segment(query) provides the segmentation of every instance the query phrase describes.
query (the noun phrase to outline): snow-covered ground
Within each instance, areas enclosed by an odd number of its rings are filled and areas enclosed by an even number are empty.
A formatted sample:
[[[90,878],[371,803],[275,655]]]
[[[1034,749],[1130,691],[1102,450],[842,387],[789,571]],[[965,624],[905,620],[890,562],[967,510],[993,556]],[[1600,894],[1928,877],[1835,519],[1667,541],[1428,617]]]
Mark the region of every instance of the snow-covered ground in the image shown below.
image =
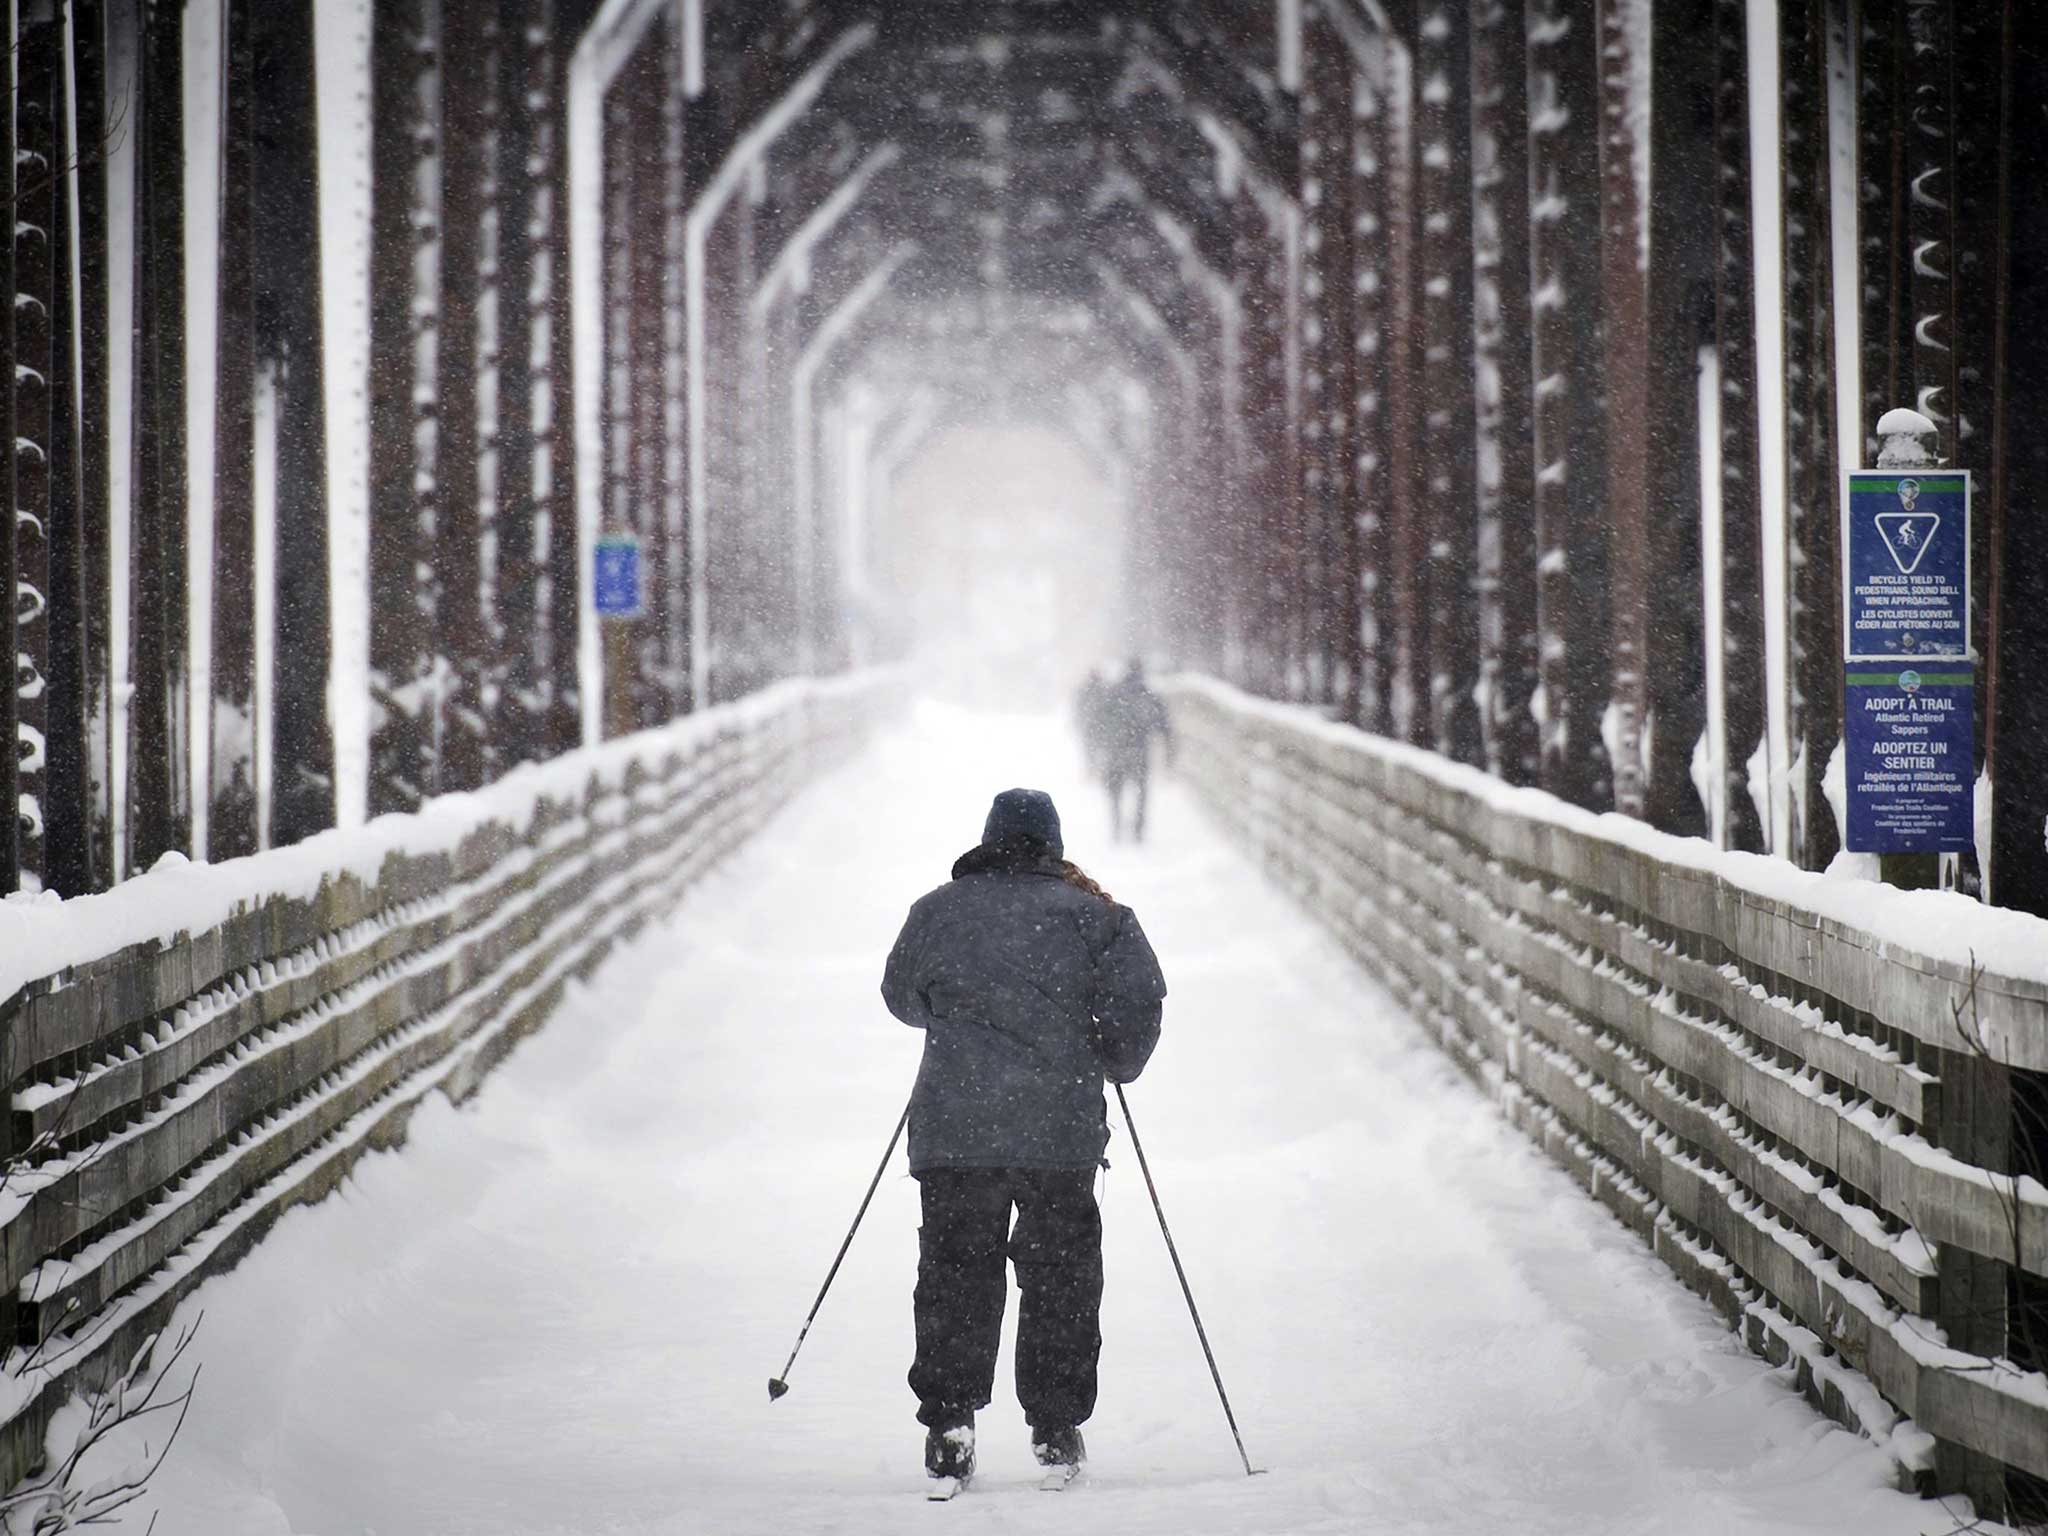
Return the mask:
[[[1373,986],[1220,839],[1185,792],[1167,788],[1149,846],[1116,847],[1057,722],[963,716],[929,705],[862,759],[805,795],[657,930],[617,956],[461,1110],[430,1100],[403,1152],[370,1156],[336,1199],[289,1214],[247,1262],[194,1297],[204,1371],[185,1433],[152,1488],[158,1536],[680,1533],[879,1536],[928,1527],[1071,1536],[1237,1536],[1369,1532],[1636,1533],[1945,1532],[1948,1512],[1890,1491],[1879,1452],[1819,1418],[1624,1231],[1521,1140]],[[989,793],[1018,782],[1055,791],[1073,856],[1141,914],[1173,987],[1161,1049],[1130,1097],[1248,1447],[1270,1476],[1243,1477],[1120,1124],[1103,1184],[1108,1270],[1102,1388],[1087,1482],[1061,1496],[1038,1494],[1005,1359],[981,1435],[982,1477],[959,1503],[926,1507],[907,1368],[917,1200],[899,1153],[778,1404],[766,1398],[907,1095],[921,1038],[885,1015],[875,986],[902,912],[976,837]]]

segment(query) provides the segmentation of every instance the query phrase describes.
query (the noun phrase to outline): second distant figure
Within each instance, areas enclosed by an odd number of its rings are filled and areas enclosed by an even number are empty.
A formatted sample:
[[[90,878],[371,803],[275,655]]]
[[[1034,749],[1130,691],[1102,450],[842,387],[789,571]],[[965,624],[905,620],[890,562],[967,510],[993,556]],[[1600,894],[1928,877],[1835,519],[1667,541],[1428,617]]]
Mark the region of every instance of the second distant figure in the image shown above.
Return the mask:
[[[1165,706],[1146,684],[1141,661],[1133,657],[1123,677],[1100,694],[1093,713],[1095,757],[1099,773],[1110,797],[1113,836],[1120,840],[1127,834],[1137,841],[1144,838],[1147,815],[1152,739],[1161,737],[1169,754],[1172,746],[1171,725]]]

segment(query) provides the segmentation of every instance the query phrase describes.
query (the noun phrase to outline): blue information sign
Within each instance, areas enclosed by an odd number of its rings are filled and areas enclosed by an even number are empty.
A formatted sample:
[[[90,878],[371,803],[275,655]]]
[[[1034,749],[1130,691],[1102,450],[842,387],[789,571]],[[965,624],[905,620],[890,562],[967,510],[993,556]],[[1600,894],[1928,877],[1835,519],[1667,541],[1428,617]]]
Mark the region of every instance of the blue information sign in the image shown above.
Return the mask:
[[[1895,471],[1852,471],[1848,477],[1848,522],[1844,577],[1844,656],[1847,661],[1962,661],[1970,655],[1970,475],[1964,471],[1945,470],[1914,474]]]
[[[643,616],[640,575],[640,547],[637,535],[602,535],[594,545],[594,607],[600,617],[637,618]]]
[[[1847,848],[1858,853],[1961,852],[1972,847],[1975,768],[1973,727],[1974,675],[1971,671],[1851,671],[1845,677],[1845,751],[1847,762],[1848,822]]]

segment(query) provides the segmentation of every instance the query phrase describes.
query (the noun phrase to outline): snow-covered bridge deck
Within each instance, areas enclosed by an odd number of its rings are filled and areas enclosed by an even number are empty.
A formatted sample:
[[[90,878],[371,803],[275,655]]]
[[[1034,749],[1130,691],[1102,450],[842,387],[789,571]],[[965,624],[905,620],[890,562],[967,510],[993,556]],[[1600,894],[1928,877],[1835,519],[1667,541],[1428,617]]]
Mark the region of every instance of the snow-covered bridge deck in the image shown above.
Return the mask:
[[[199,1290],[201,1390],[180,1442],[151,1490],[159,1536],[259,1533],[895,1533],[924,1523],[1068,1533],[1550,1532],[1923,1532],[1949,1523],[1939,1508],[1891,1491],[1879,1450],[1821,1419],[1626,1232],[1513,1130],[1334,945],[1220,840],[1186,792],[1169,785],[1146,848],[1116,847],[1054,721],[972,718],[927,706],[852,765],[815,786],[661,924],[620,953],[461,1110],[432,1100],[401,1153],[369,1156],[335,1199],[293,1211],[239,1269]],[[1145,918],[1173,985],[1163,1045],[1132,1099],[1240,1421],[1265,1478],[1242,1477],[1120,1125],[1104,1186],[1108,1255],[1103,1382],[1089,1483],[1059,1500],[1037,1494],[1004,1360],[972,1498],[943,1511],[920,1506],[919,1432],[906,1385],[917,1199],[897,1157],[779,1404],[765,1397],[906,1094],[920,1040],[885,1016],[875,992],[881,959],[905,908],[972,838],[991,789],[1043,783],[1061,799],[1071,853]]]

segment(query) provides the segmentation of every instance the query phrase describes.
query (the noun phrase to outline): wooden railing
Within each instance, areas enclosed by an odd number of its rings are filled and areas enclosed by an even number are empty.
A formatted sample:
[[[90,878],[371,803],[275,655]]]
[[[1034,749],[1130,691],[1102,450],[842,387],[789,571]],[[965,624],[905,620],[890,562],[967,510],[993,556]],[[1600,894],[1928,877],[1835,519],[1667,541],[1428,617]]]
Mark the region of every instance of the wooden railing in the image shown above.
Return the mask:
[[[1584,1184],[1830,1414],[1886,1443],[1911,1484],[1996,1494],[2010,1472],[2048,1477],[2048,1375],[2022,1314],[2048,1274],[2048,1190],[2014,1147],[2013,1093],[2039,1089],[2048,1062],[2048,922],[1943,896],[1828,879],[1574,808],[1418,751],[1193,679],[1170,690],[1182,769],[1211,809],[1495,1097],[1506,1114]]]
[[[10,1331],[0,1411],[0,1489],[36,1466],[50,1415],[71,1389],[125,1363],[200,1280],[236,1262],[284,1208],[328,1193],[364,1150],[401,1140],[413,1109],[435,1087],[457,1098],[553,1009],[566,983],[671,904],[698,874],[751,834],[802,782],[847,754],[890,703],[894,683],[876,678],[786,685],[645,734],[516,772],[491,790],[230,864],[160,868],[108,894],[55,905],[0,906],[0,1039],[11,1102],[8,1178],[0,1192],[1,1321]]]

